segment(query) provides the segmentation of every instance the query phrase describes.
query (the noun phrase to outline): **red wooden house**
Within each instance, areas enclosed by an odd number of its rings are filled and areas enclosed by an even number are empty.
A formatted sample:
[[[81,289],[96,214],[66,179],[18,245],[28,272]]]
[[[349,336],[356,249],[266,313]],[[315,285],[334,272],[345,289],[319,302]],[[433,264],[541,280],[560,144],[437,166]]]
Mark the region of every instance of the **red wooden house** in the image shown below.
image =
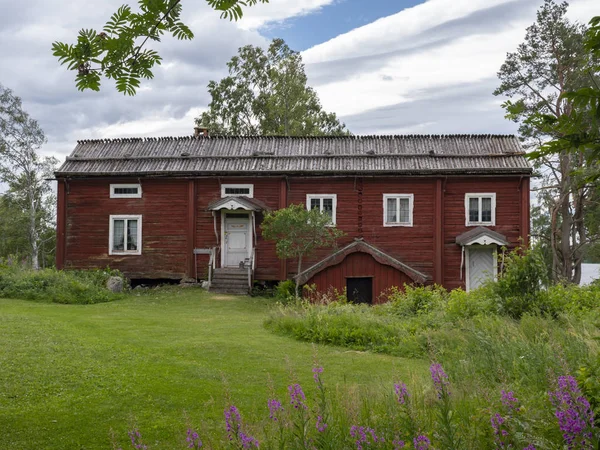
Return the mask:
[[[513,247],[529,239],[529,185],[532,172],[516,137],[485,135],[333,137],[198,137],[97,140],[81,140],[56,175],[58,182],[58,268],[92,268],[108,266],[119,269],[132,279],[211,279],[213,289],[247,288],[248,280],[273,281],[295,277],[301,283],[316,284],[319,289],[346,289],[354,300],[375,301],[384,289],[409,283],[437,283],[449,288],[474,288],[497,271],[497,252],[500,247]],[[332,222],[346,233],[336,249],[321,251],[304,264],[304,273],[294,274],[294,262],[277,260],[273,243],[261,238],[260,224],[264,213],[293,203],[319,209],[331,215]]]

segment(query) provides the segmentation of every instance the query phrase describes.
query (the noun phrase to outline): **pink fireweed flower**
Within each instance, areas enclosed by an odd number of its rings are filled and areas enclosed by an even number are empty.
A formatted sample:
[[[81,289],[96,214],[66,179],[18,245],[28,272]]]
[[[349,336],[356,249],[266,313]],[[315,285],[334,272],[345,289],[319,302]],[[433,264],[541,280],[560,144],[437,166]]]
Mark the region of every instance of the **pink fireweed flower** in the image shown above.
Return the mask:
[[[400,450],[404,448],[406,444],[405,443],[403,440],[394,440],[392,443],[394,447],[394,450]]]
[[[536,450],[535,446],[533,444],[529,444],[528,446],[523,449],[524,450]]]
[[[394,387],[397,398],[399,403],[403,405],[407,402],[406,401],[410,395],[409,395],[407,387],[405,383],[396,383],[398,384],[394,384]]]
[[[449,384],[448,375],[444,371],[440,363],[433,363],[430,367],[430,371],[432,379],[438,395],[438,398],[442,398],[442,393],[444,392],[448,393],[446,388]]]
[[[376,431],[373,429],[368,427],[364,427],[352,426],[350,430],[351,435],[356,441],[357,450],[363,450],[363,444],[368,445],[372,444],[369,440],[369,434],[373,443],[386,442],[382,435],[381,437],[376,436]]]
[[[200,449],[203,445],[198,433],[191,429],[188,429],[187,432],[186,442],[188,443],[188,448],[193,449]]]
[[[571,376],[562,376],[558,378],[558,390],[554,392],[549,392],[549,396],[552,403],[556,410],[555,415],[558,420],[560,429],[563,433],[563,437],[569,450],[576,449],[592,449],[594,445],[592,441],[595,432],[594,415],[589,402],[582,394],[575,379]]]
[[[518,405],[520,401],[514,397],[514,393],[511,391],[508,392],[502,389],[502,395],[501,399],[502,403],[507,410],[511,413],[521,411]]]
[[[323,418],[320,415],[317,417],[316,428],[320,433],[322,433],[326,430],[328,426],[327,424],[323,422]]]
[[[316,383],[319,384],[320,382],[319,374],[320,375],[324,371],[323,367],[315,367],[312,369],[313,375],[313,377]]]
[[[141,434],[137,428],[128,432],[133,448],[137,450],[147,450],[147,446],[143,444],[141,440],[142,438]]]
[[[304,392],[299,384],[296,384],[288,386],[288,390],[290,394],[290,404],[296,409],[302,408],[307,410],[307,406],[303,403],[306,399]]]
[[[429,450],[430,448],[431,443],[429,439],[424,435],[420,435],[413,439],[414,450]]]
[[[227,434],[230,441],[234,441],[234,440],[239,433],[241,428],[241,418],[238,409],[233,405],[224,410],[225,421],[226,423]]]
[[[269,418],[275,422],[279,421],[278,420],[276,413],[279,411],[283,411],[283,408],[281,404],[278,400],[274,399],[269,399],[268,402],[269,413]]]

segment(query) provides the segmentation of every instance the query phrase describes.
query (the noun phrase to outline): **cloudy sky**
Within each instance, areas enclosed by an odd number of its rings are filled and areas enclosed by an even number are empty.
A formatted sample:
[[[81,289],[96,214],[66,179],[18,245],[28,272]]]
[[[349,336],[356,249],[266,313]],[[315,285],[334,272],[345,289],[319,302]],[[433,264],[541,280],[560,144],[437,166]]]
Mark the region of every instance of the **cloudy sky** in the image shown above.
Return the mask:
[[[112,82],[106,81],[100,93],[76,91],[72,75],[59,65],[49,49],[54,40],[73,42],[81,27],[99,29],[124,0],[90,0],[84,3],[61,0],[0,0],[0,83],[12,89],[23,99],[26,110],[40,122],[49,139],[42,152],[62,158],[73,150],[76,139],[135,136],[191,135],[194,120],[210,101],[206,88],[207,83],[225,76],[225,64],[240,46],[249,44],[266,46],[271,38],[282,37],[292,48],[302,52],[310,84],[316,89],[326,110],[336,112],[354,134],[451,133],[515,133],[516,127],[502,117],[501,100],[491,94],[497,84],[496,74],[508,51],[513,51],[523,39],[526,27],[532,23],[543,0],[271,0],[269,4],[248,9],[243,20],[237,23],[225,22],[201,0],[183,0],[184,20],[197,36],[192,42],[165,39],[158,48],[164,59],[163,65],[155,70],[155,79],[143,84],[136,97],[126,97],[116,92]],[[583,22],[600,13],[599,0],[571,0],[569,18]]]

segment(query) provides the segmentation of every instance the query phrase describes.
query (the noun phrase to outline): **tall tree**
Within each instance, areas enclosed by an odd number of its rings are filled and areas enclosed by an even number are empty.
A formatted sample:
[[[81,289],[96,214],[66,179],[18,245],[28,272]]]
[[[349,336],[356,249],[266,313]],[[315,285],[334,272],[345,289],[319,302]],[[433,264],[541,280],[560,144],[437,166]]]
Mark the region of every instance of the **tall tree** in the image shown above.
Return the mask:
[[[324,112],[315,91],[307,85],[307,78],[300,53],[291,50],[282,39],[274,39],[266,51],[259,47],[247,46],[240,48],[237,56],[233,57],[228,64],[229,75],[219,82],[211,81],[207,87],[212,98],[208,111],[195,120],[199,126],[208,128],[210,135],[274,135],[297,136],[320,135],[340,135],[349,134],[344,124],[340,123],[335,114]]]
[[[276,253],[280,259],[298,258],[297,275],[301,273],[303,260],[319,248],[333,247],[336,243],[345,233],[331,224],[331,216],[317,208],[309,210],[302,204],[292,204],[286,208],[267,213],[261,225],[262,234],[265,239],[276,241]],[[296,282],[295,296],[299,297],[299,287]]]
[[[180,20],[182,8],[181,0],[138,0],[139,11],[134,12],[127,3],[118,9],[100,31],[92,29],[82,29],[79,33],[76,44],[68,44],[61,42],[54,42],[52,46],[53,53],[61,64],[66,64],[69,70],[76,72],[76,85],[79,90],[89,89],[99,91],[102,77],[115,80],[118,91],[130,95],[135,95],[141,79],[153,79],[153,68],[163,60],[157,52],[145,47],[148,40],[157,41],[167,32],[178,39],[192,40],[194,36],[191,30]],[[236,21],[242,17],[244,8],[260,3],[268,3],[269,0],[205,0],[210,7],[221,12],[221,17]]]
[[[507,96],[512,99],[504,103],[508,118],[520,124],[520,136],[528,148],[538,148],[548,141],[559,137],[552,131],[532,119],[540,114],[560,120],[573,114],[574,108],[573,102],[566,97],[567,92],[590,86],[597,74],[590,73],[593,67],[584,46],[585,26],[570,22],[566,17],[568,2],[558,4],[551,0],[546,0],[537,14],[537,21],[527,29],[525,40],[514,53],[509,53],[498,74],[501,84],[493,94]],[[589,202],[592,186],[580,173],[586,166],[586,156],[583,151],[574,152],[564,149],[556,154],[533,154],[538,158],[533,161],[543,177],[543,185],[539,191],[539,200],[547,207],[550,220],[549,235],[545,236],[552,254],[552,273],[556,281],[579,283],[581,276],[581,265],[588,247],[597,237],[589,235],[585,220],[587,210],[595,206]]]
[[[58,161],[52,157],[39,157],[38,150],[45,141],[45,137],[43,132],[36,121],[31,118],[23,109],[21,99],[15,95],[11,90],[0,85],[0,181],[8,184],[10,194],[13,204],[19,205],[27,214],[27,225],[31,264],[34,269],[39,269],[39,255],[42,229],[47,221],[47,212],[49,205],[54,204],[49,198],[51,191],[49,183],[46,179],[52,177],[54,169]]]

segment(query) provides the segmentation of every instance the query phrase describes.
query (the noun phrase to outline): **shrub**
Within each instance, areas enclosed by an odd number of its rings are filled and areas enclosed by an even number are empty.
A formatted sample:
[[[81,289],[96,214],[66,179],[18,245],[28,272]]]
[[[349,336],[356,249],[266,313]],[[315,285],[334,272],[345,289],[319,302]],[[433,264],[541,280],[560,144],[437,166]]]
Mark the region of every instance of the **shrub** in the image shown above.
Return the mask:
[[[455,321],[459,319],[468,319],[479,315],[494,314],[496,311],[494,296],[489,287],[482,287],[468,293],[461,289],[456,289],[449,292],[447,297],[446,310],[450,320]]]
[[[53,269],[46,269],[37,271],[16,269],[0,269],[0,297],[4,297],[29,300],[44,301],[67,304],[89,304],[106,302],[121,298],[121,294],[115,294],[106,289],[106,282],[111,275],[121,276],[118,271],[110,270],[70,271],[60,271]]]
[[[278,283],[275,290],[275,297],[280,301],[284,302],[288,302],[290,298],[295,299],[295,293],[296,283],[292,280],[286,280]]]
[[[447,291],[442,287],[437,285],[429,286],[415,286],[405,285],[403,292],[396,287],[393,287],[384,293],[381,299],[386,300],[391,303],[392,309],[398,316],[405,317],[426,314],[435,310],[440,309],[446,304]]]
[[[499,312],[516,319],[520,318],[523,314],[531,312],[548,312],[548,302],[545,288],[548,284],[547,269],[542,256],[538,250],[515,250],[503,256],[503,271],[499,274],[497,282],[489,281],[487,285],[498,299]]]

